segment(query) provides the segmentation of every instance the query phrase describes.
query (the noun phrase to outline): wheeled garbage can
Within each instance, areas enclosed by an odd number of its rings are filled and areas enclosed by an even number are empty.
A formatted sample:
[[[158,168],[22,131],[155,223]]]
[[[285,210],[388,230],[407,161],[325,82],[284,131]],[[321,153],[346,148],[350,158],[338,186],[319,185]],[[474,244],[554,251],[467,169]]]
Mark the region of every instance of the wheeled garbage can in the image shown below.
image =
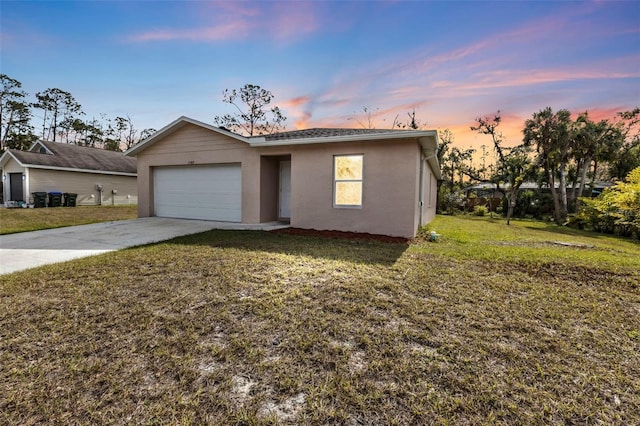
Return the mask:
[[[58,192],[49,192],[48,195],[49,196],[49,200],[48,207],[60,207],[62,204],[62,193]]]
[[[46,207],[47,199],[47,193],[45,192],[33,192],[34,208],[42,208]]]
[[[77,198],[77,194],[75,193],[64,193],[63,196],[64,196],[64,200],[63,205],[66,207],[76,207]]]

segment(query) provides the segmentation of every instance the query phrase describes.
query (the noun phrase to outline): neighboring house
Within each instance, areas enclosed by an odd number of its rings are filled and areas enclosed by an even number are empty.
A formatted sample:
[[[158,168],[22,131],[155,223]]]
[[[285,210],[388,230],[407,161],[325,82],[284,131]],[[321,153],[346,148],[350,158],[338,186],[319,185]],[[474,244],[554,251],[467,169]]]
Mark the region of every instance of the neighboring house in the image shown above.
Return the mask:
[[[467,187],[462,190],[466,199],[465,208],[472,208],[478,205],[486,205],[490,197],[492,204],[492,209],[494,209],[502,204],[504,194],[498,190],[495,183],[478,183]],[[531,191],[536,194],[540,195],[545,194],[551,194],[549,187],[546,183],[541,186],[536,182],[527,181],[522,183],[518,192],[522,194],[526,191]],[[591,190],[591,196],[598,196],[604,189],[613,185],[611,182],[595,181]],[[567,186],[567,196],[570,201],[574,198],[573,183],[571,186]],[[584,190],[587,197],[589,195],[590,187],[588,183]],[[559,190],[560,186],[558,181],[554,187]],[[505,188],[504,184],[501,188]],[[507,190],[510,187],[506,186]]]
[[[28,151],[9,149],[0,158],[4,201],[33,201],[32,192],[57,192],[78,194],[76,204],[81,205],[92,205],[133,204],[137,203],[136,160],[120,153],[101,149],[47,141],[36,141]]]
[[[288,220],[293,227],[322,230],[333,230],[413,237],[418,227],[429,222],[435,216],[437,184],[440,172],[436,157],[437,131],[354,129],[309,129],[255,137],[246,137],[182,116],[124,154],[137,157],[139,217],[157,216],[254,223]]]
[[[503,193],[498,190],[495,183],[478,183],[464,188],[463,191],[467,198],[484,197],[503,198]],[[551,192],[547,184],[545,183],[541,186],[536,182],[526,181],[528,182],[523,182],[519,188],[519,191],[532,191],[542,193],[549,193]],[[604,189],[613,185],[611,182],[595,181],[592,188],[591,193],[592,196],[598,196]],[[573,184],[567,185],[567,194],[569,198],[573,198]],[[587,183],[584,189],[586,197],[588,193],[591,184]],[[560,186],[557,181],[554,187],[559,190]],[[509,186],[502,185],[501,188],[509,189]]]

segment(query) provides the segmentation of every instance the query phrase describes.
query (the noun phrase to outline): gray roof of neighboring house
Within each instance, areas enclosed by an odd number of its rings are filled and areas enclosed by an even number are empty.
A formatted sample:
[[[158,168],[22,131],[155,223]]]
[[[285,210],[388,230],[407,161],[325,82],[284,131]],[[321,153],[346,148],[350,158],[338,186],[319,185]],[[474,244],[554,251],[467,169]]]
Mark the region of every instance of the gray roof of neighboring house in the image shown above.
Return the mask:
[[[26,166],[38,166],[42,168],[65,169],[77,169],[81,170],[133,174],[137,174],[136,158],[128,157],[122,153],[95,148],[55,142],[43,141],[37,141],[32,149],[36,148],[41,144],[49,153],[41,153],[37,151],[23,151],[11,149],[7,151],[18,161]]]
[[[344,136],[361,135],[385,133],[403,131],[407,130],[393,129],[374,129],[352,128],[312,128],[308,129],[283,132],[266,135],[262,135],[259,137],[264,137],[266,141],[310,138],[329,137]]]

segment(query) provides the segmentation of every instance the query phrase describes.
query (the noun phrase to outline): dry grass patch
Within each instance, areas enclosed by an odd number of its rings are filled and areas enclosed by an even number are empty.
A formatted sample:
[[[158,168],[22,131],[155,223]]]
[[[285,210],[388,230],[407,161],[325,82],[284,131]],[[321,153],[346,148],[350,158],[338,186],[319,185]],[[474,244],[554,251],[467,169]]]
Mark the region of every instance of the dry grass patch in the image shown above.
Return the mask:
[[[584,249],[572,247],[576,260],[549,258],[542,246],[539,258],[519,257],[512,250],[491,263],[472,254],[445,228],[465,226],[463,219],[437,220],[443,238],[439,243],[390,244],[290,236],[256,232],[212,232],[0,277],[0,423],[16,424],[70,423],[279,424],[633,424],[640,422],[640,288],[640,265],[615,265],[615,252],[608,261],[586,267],[578,258]],[[597,248],[616,246],[618,239],[589,242]],[[504,225],[487,223],[497,236]],[[621,242],[622,252],[635,249]],[[522,238],[529,238],[528,230],[522,227]]]
[[[131,219],[137,218],[137,205],[131,206],[88,206],[23,209],[0,209],[0,234],[7,234],[86,224]]]

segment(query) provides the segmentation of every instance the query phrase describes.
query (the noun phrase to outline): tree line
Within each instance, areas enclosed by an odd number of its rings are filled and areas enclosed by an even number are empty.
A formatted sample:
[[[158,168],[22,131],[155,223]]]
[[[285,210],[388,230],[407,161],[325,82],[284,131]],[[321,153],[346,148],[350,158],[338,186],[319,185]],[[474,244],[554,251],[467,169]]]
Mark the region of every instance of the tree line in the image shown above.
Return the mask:
[[[500,112],[489,116],[477,117],[470,129],[489,138],[496,161],[489,167],[473,167],[470,162],[475,150],[451,147],[453,136],[448,130],[440,134],[439,158],[443,174],[443,182],[440,190],[441,212],[462,203],[460,189],[466,184],[475,182],[488,183],[503,195],[507,223],[513,216],[523,195],[520,188],[525,181],[537,182],[539,188],[549,189],[554,221],[559,224],[565,223],[569,214],[576,214],[580,211],[581,197],[591,195],[596,181],[622,181],[636,168],[640,166],[640,108],[616,113],[614,118],[593,121],[586,110],[574,117],[566,108],[556,111],[548,107],[535,113],[523,123],[522,142],[514,146],[506,146],[505,138],[499,129],[501,118]]]
[[[26,150],[38,139],[99,148],[114,151],[122,151],[130,148],[140,141],[152,135],[157,130],[150,128],[139,130],[135,127],[132,119],[129,115],[119,116],[113,119],[101,113],[100,118],[86,118],[80,103],[68,92],[54,87],[36,93],[33,99],[23,90],[21,82],[4,74],[0,74],[0,152],[10,149]]]

